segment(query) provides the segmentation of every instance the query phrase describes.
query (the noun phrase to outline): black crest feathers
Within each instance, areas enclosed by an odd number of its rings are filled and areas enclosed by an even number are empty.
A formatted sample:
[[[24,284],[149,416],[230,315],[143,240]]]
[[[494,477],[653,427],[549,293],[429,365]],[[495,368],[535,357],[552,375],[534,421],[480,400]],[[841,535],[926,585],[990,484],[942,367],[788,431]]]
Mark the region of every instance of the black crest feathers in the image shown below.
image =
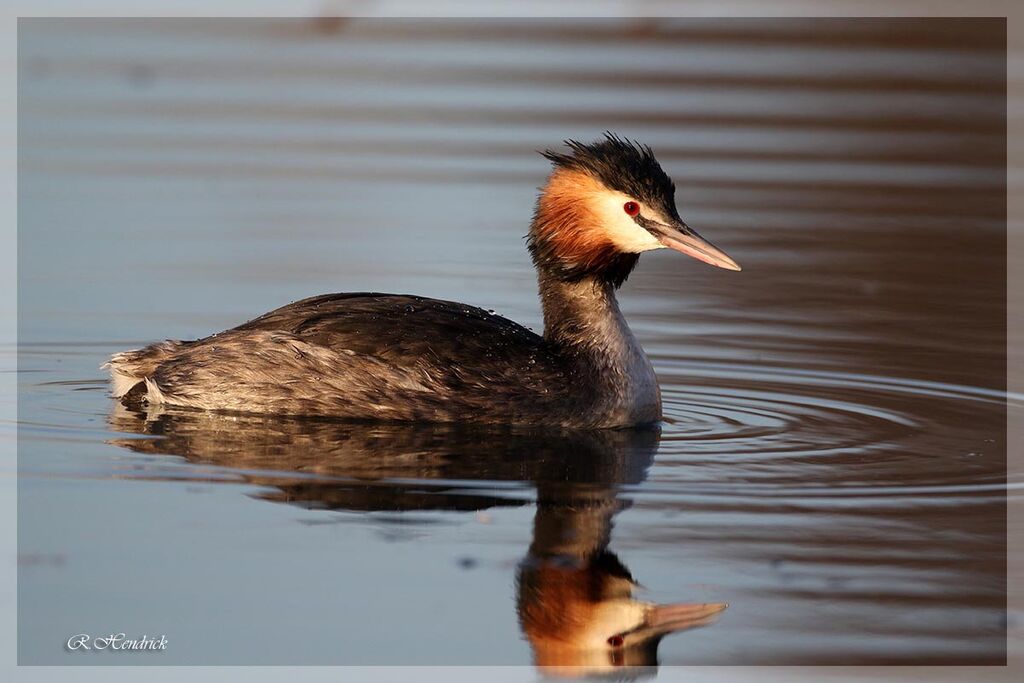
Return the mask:
[[[660,210],[669,216],[678,218],[674,199],[675,187],[673,182],[661,167],[650,147],[618,136],[607,131],[602,139],[591,144],[586,144],[573,140],[566,140],[565,144],[570,150],[570,154],[547,150],[540,153],[557,167],[587,172],[597,178],[608,188],[619,191]]]

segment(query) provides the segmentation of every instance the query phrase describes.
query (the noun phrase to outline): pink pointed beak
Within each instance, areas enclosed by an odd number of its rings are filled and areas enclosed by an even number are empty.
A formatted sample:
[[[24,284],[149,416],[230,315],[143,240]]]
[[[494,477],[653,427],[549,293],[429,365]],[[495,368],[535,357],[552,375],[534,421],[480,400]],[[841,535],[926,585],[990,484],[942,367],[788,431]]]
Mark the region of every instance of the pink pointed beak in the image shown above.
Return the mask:
[[[740,271],[741,267],[731,257],[701,236],[680,220],[676,225],[656,224],[655,238],[663,245],[714,266],[734,271]]]

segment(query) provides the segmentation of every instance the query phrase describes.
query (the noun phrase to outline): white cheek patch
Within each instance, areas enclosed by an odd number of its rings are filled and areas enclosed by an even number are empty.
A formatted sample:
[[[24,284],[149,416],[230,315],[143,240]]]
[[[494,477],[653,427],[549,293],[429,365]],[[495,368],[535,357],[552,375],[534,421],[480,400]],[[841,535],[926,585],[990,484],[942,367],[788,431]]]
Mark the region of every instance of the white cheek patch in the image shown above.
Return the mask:
[[[584,645],[590,648],[603,649],[607,647],[607,639],[612,636],[631,631],[643,625],[648,607],[646,603],[624,598],[600,602],[594,609],[586,629],[581,635],[580,645]]]
[[[666,247],[627,214],[623,207],[626,202],[635,201],[628,196],[618,192],[606,191],[593,197],[595,213],[600,219],[600,227],[615,246],[627,253],[637,253],[657,249]],[[641,215],[651,215],[651,210],[641,204]]]

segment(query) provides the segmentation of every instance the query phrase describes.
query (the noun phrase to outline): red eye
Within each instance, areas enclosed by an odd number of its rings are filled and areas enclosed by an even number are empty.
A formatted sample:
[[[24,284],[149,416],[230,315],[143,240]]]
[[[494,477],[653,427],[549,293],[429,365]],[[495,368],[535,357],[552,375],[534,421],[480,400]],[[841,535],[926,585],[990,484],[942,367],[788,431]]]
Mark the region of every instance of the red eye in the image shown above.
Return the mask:
[[[634,217],[638,215],[640,211],[639,203],[632,201],[628,201],[622,206],[626,214],[632,217]]]
[[[619,635],[612,635],[607,641],[610,646],[617,648],[622,646],[624,642],[623,636]]]

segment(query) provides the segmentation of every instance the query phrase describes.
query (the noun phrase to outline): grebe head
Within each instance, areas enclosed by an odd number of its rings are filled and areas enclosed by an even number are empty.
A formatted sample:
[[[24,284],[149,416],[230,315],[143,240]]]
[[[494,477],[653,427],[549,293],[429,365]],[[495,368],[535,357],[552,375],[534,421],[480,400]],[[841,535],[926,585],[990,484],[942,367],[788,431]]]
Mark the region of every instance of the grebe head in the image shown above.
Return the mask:
[[[685,604],[658,604],[636,600],[632,595],[636,585],[626,569],[612,553],[605,552],[577,566],[563,560],[528,563],[520,569],[518,607],[521,625],[533,651],[535,664],[543,670],[563,675],[589,675],[622,667],[655,666],[657,662],[657,646],[663,636],[710,624],[728,606],[723,603]]]
[[[699,235],[682,221],[675,206],[673,182],[663,170],[649,147],[606,133],[604,139],[589,145],[572,140],[566,141],[570,153],[546,151],[542,154],[553,163],[554,169],[540,195],[528,240],[529,248],[537,266],[548,270],[565,279],[599,276],[618,286],[627,278],[641,252],[657,249],[670,248],[715,266],[737,271],[741,268],[734,260]]]

